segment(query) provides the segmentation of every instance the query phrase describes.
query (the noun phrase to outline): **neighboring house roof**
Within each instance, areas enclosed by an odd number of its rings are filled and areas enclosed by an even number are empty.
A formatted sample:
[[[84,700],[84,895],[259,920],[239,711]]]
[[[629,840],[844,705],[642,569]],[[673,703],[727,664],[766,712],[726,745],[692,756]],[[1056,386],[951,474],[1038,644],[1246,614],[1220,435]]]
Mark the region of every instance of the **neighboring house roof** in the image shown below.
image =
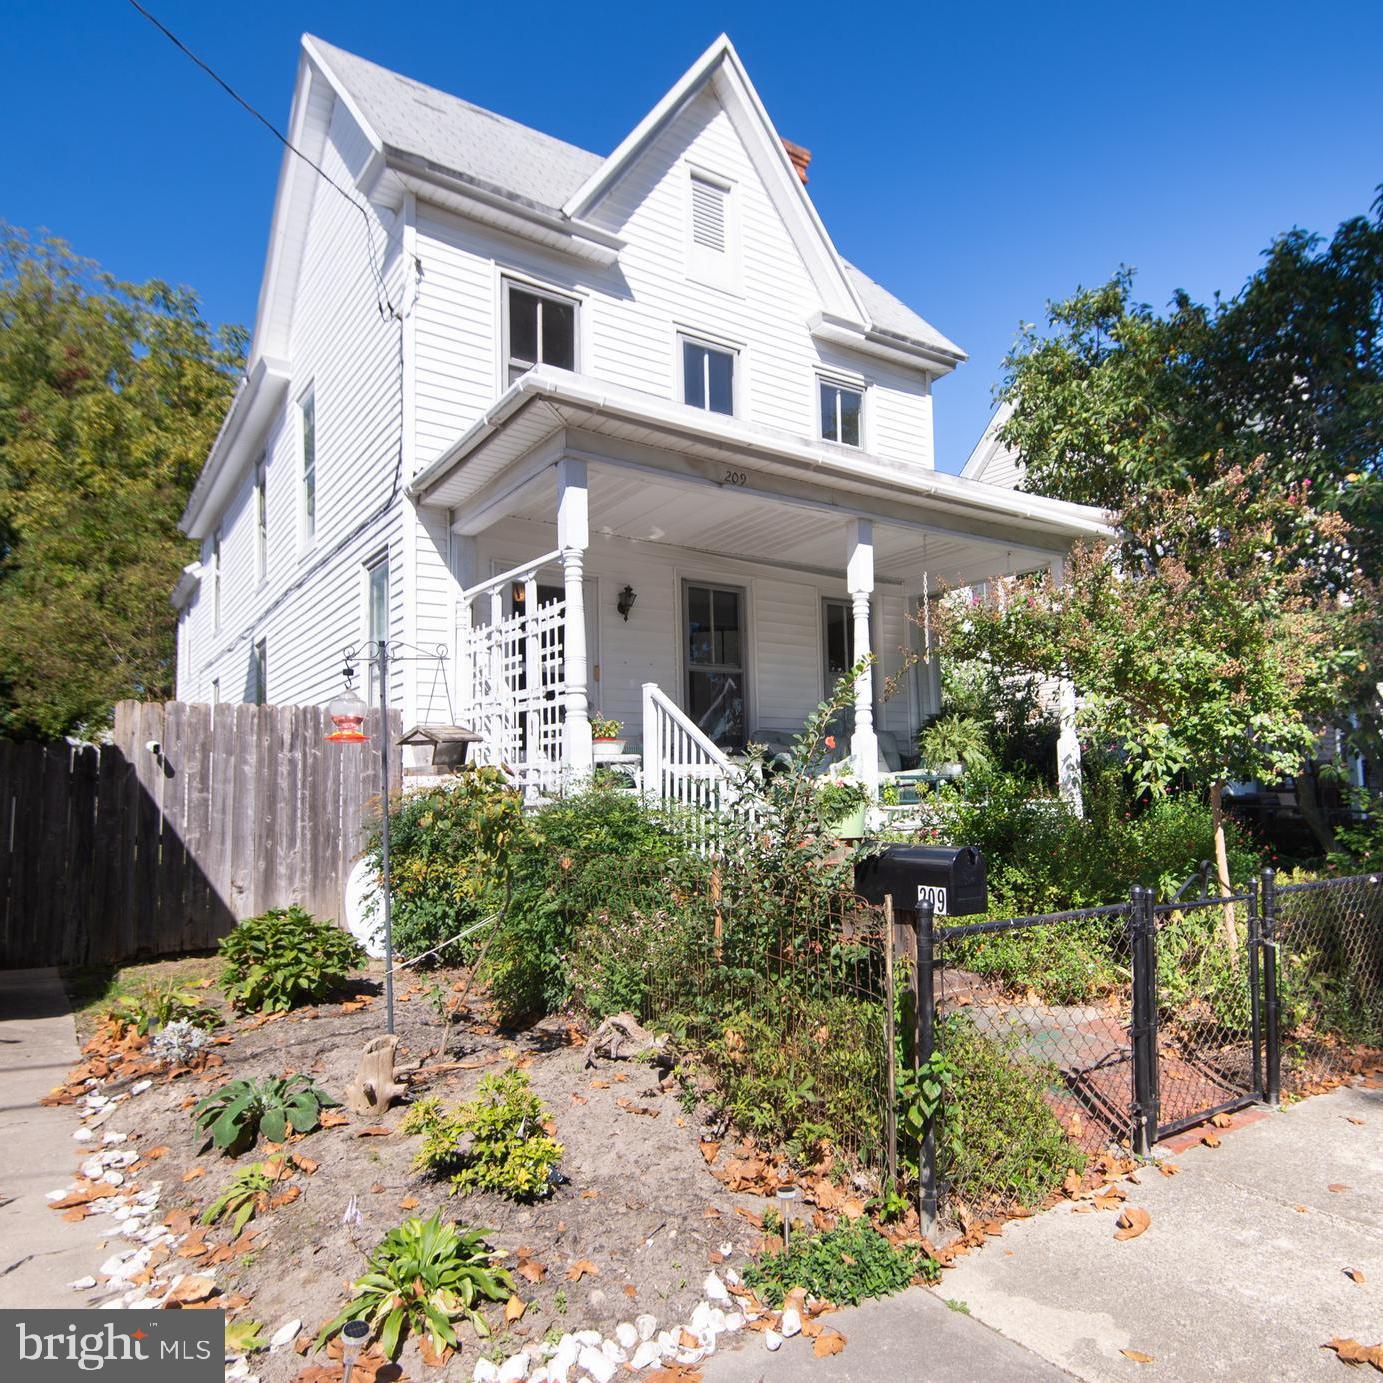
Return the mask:
[[[1004,444],[999,435],[1012,414],[1012,405],[1005,402],[996,410],[960,473],[964,477],[992,485],[1015,489],[1021,484],[1024,472],[1020,457],[1016,451]]]
[[[845,270],[875,328],[884,333],[929,344],[945,352],[954,354],[959,361],[965,359],[965,352],[912,309],[850,262],[842,259]]]

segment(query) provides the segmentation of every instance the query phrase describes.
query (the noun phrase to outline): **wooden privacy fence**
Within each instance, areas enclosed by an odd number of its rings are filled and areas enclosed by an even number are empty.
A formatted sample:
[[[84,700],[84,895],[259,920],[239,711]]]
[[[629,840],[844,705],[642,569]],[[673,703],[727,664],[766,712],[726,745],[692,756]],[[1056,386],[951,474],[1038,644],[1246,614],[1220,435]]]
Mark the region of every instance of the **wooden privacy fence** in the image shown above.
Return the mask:
[[[330,725],[324,709],[313,706],[150,704],[129,701],[117,704],[113,742],[99,746],[0,742],[0,967],[109,963],[212,947],[239,919],[296,902],[320,916],[342,918],[346,884],[380,793],[378,710],[366,720],[371,744],[339,745],[324,742]],[[399,714],[390,713],[391,782],[400,782]]]

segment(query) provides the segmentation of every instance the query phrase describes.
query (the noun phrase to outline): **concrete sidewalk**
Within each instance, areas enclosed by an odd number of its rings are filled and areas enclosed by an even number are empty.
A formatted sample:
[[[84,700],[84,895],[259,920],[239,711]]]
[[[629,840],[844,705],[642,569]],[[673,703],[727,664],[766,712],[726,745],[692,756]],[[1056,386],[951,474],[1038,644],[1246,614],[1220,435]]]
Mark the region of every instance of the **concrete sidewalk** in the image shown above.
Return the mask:
[[[822,1322],[847,1337],[847,1346],[841,1354],[823,1359],[815,1358],[810,1340],[801,1335],[785,1342],[778,1352],[769,1354],[758,1334],[748,1333],[738,1347],[719,1353],[701,1365],[705,1383],[945,1383],[1049,1383],[1070,1378],[1069,1374],[952,1307],[938,1295],[919,1288],[822,1317]]]
[[[99,1226],[110,1223],[101,1217],[72,1224],[47,1207],[46,1193],[71,1181],[80,1145],[71,1138],[76,1121],[70,1108],[40,1106],[39,1099],[61,1081],[78,1056],[76,1033],[65,991],[56,970],[0,970],[0,1219],[0,1308],[77,1306],[85,1303],[65,1284],[95,1271],[106,1255]]]
[[[1138,1239],[1116,1242],[1114,1212],[1076,1213],[1066,1205],[1014,1225],[946,1273],[940,1292],[967,1305],[974,1317],[1082,1380],[1124,1380],[1140,1374],[1189,1381],[1267,1376],[1279,1380],[1341,1378],[1344,1368],[1322,1344],[1339,1335],[1371,1344],[1383,1338],[1383,1089],[1355,1086],[1312,1098],[1225,1135],[1219,1148],[1196,1146],[1169,1159],[1182,1170],[1174,1177],[1142,1171],[1126,1202],[1149,1211],[1152,1225]],[[1151,1356],[1156,1363],[1142,1366],[1120,1355],[1125,1348]],[[1348,1268],[1363,1272],[1362,1286],[1345,1275]]]

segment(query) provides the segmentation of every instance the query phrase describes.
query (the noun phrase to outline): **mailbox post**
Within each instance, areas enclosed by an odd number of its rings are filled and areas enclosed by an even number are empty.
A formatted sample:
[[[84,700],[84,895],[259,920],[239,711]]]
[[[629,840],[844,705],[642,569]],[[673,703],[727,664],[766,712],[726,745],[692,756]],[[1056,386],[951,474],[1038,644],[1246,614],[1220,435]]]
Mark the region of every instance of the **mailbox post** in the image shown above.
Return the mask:
[[[974,847],[888,846],[856,865],[856,892],[865,902],[884,907],[912,932],[915,1028],[913,1046],[914,1077],[919,1091],[936,1051],[935,973],[937,964],[936,917],[983,913],[988,908],[986,866],[982,852]],[[919,1152],[919,1216],[923,1235],[933,1233],[938,1211],[938,1187],[936,1171],[936,1129],[938,1109],[933,1103],[924,1117]]]

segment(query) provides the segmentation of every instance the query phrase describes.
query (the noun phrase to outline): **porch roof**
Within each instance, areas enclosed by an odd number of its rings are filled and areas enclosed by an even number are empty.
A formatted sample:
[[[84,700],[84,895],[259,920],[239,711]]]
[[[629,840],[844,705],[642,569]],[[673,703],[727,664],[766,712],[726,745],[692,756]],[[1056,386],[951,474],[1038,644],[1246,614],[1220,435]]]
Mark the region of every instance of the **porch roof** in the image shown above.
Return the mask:
[[[561,455],[578,454],[599,465],[636,474],[632,484],[603,486],[592,498],[627,508],[661,505],[658,534],[643,533],[632,512],[614,528],[626,536],[679,543],[671,529],[688,523],[687,505],[669,509],[667,487],[702,486],[696,523],[704,532],[716,507],[704,488],[714,487],[733,500],[737,532],[726,539],[760,554],[770,531],[806,553],[843,518],[867,517],[899,530],[898,563],[917,570],[919,533],[958,540],[973,552],[975,543],[1055,554],[1081,538],[1109,536],[1114,531],[1103,511],[807,440],[731,417],[692,409],[577,374],[539,366],[517,380],[482,418],[410,483],[410,492],[422,504],[458,510],[467,531],[477,532],[501,516],[550,514],[539,497],[549,486],[537,483]],[[789,530],[769,527],[770,510],[781,518],[786,505],[795,510]],[[602,504],[592,508],[593,529],[616,516]],[[928,569],[960,568],[929,550]]]

